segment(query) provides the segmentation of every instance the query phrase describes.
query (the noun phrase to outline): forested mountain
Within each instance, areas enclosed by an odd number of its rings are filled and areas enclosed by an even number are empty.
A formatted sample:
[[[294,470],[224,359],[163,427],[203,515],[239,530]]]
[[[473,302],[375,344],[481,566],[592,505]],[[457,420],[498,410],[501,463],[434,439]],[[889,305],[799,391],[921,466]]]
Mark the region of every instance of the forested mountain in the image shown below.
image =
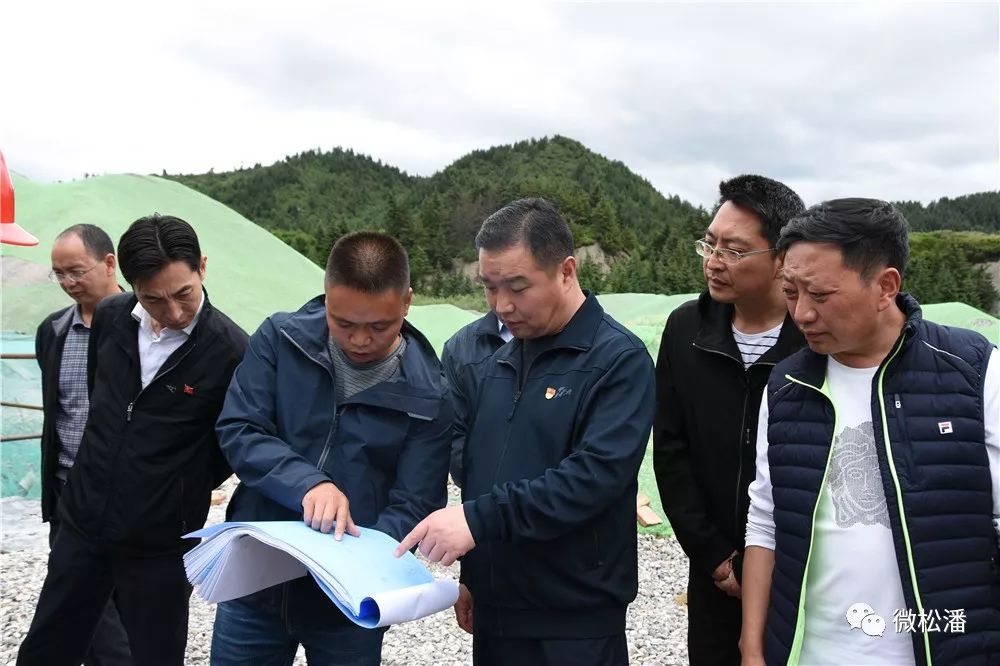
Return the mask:
[[[896,203],[915,231],[932,231],[943,230],[966,231],[977,231],[995,234],[1000,232],[1000,192],[983,192],[952,198],[944,197],[925,206],[918,202],[905,201]]]
[[[455,271],[456,259],[473,260],[473,237],[483,219],[506,202],[525,196],[543,196],[555,202],[569,219],[579,246],[599,243],[611,268],[587,260],[581,263],[581,280],[596,291],[670,293],[698,291],[703,285],[700,262],[695,256],[691,245],[709,223],[711,212],[673,196],[665,196],[619,161],[611,161],[571,139],[557,136],[473,151],[430,177],[415,177],[352,150],[309,150],[267,166],[258,165],[230,172],[165,176],[179,181],[237,210],[322,266],[333,240],[348,230],[379,227],[397,236],[410,251],[414,286],[423,293],[441,295],[471,291],[474,286]],[[935,234],[914,249],[914,264],[906,281],[924,301],[961,300],[980,307],[990,307],[995,294],[986,275],[969,261],[996,260],[1000,254],[993,242]],[[899,202],[915,231],[960,230],[1000,233],[1000,193],[990,192],[937,201],[926,206],[916,202]],[[941,271],[945,254],[956,280],[935,280],[931,271]],[[953,263],[956,251],[962,262]]]

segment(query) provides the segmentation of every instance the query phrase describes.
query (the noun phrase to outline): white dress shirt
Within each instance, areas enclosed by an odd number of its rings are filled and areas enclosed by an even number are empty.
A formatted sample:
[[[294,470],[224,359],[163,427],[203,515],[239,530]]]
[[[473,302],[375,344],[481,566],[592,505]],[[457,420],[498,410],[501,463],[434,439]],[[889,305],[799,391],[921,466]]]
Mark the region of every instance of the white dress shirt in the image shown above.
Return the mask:
[[[202,291],[202,297],[196,314],[189,325],[180,330],[161,328],[159,334],[155,333],[152,326],[152,318],[138,301],[131,314],[139,322],[138,337],[138,344],[141,372],[141,384],[144,389],[155,377],[164,363],[170,355],[186,342],[198,321],[206,298]]]

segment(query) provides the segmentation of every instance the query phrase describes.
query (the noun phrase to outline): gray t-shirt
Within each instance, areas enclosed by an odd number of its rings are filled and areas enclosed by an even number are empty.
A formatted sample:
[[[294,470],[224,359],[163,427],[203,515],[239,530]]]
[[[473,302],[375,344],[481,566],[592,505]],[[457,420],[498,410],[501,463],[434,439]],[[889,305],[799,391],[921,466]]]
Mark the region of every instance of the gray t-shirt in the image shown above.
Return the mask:
[[[401,337],[400,342],[396,350],[384,359],[365,364],[358,364],[349,360],[332,338],[328,338],[328,346],[334,368],[336,399],[339,404],[354,395],[381,382],[392,380],[400,376],[402,357],[407,345],[405,337]]]

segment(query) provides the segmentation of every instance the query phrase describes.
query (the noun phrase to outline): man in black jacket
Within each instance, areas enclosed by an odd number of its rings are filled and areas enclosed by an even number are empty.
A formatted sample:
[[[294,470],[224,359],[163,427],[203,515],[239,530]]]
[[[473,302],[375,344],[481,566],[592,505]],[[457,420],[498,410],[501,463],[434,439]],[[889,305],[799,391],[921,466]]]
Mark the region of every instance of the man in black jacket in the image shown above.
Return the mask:
[[[121,291],[116,278],[117,263],[112,242],[106,232],[95,225],[77,224],[57,235],[52,247],[50,276],[76,303],[47,316],[38,327],[35,340],[36,356],[41,372],[44,417],[41,444],[42,521],[49,522],[49,546],[53,544],[59,525],[56,508],[63,488],[78,451],[89,409],[87,386],[87,353],[91,323],[98,302]],[[88,666],[132,663],[125,632],[112,599],[106,607],[94,635],[84,663]]]
[[[654,429],[654,469],[663,506],[678,540],[690,560],[688,591],[688,647],[690,664],[740,664],[739,640],[741,625],[740,570],[748,508],[748,487],[754,476],[756,425],[761,395],[774,364],[804,345],[804,340],[789,316],[780,283],[780,259],[773,250],[782,226],[805,208],[800,198],[784,184],[761,176],[743,175],[720,184],[719,207],[702,240],[696,241],[694,249],[701,256],[708,289],[695,301],[687,302],[671,314],[664,330],[657,362],[657,414]]]
[[[396,555],[419,543],[425,557],[449,565],[462,555],[462,587],[456,610],[460,626],[473,633],[473,662],[478,666],[517,664],[521,666],[628,664],[625,612],[638,590],[636,515],[637,474],[645,452],[655,407],[653,365],[643,343],[603,311],[595,296],[581,291],[577,278],[573,238],[565,219],[544,199],[524,199],[509,204],[485,220],[476,238],[481,281],[496,298],[496,313],[516,337],[487,360],[470,403],[470,429],[464,453],[463,505],[440,509],[424,520],[402,541]]]
[[[194,544],[181,536],[202,526],[207,515],[211,490],[230,474],[218,446],[214,428],[230,378],[244,351],[247,335],[225,315],[212,307],[202,286],[206,263],[193,228],[176,217],[154,215],[136,220],[120,239],[118,255],[123,275],[136,292],[104,299],[93,317],[88,352],[89,414],[81,446],[59,504],[61,526],[51,550],[48,569],[31,627],[18,653],[18,664],[73,665],[81,663],[102,611],[114,589],[134,659],[138,664],[183,664],[186,643],[189,588],[181,555]]]

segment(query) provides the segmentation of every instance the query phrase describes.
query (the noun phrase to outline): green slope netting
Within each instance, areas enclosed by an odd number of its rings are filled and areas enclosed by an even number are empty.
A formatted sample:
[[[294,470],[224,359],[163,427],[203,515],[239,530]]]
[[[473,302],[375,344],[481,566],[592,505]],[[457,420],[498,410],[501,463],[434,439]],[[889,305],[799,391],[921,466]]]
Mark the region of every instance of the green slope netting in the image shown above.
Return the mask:
[[[601,295],[601,302],[608,312],[642,339],[655,359],[664,323],[670,312],[679,305],[696,296],[692,294],[668,296],[641,294]],[[38,496],[37,475],[38,445],[36,441],[3,444],[2,453],[2,496],[21,495]],[[477,318],[478,314],[447,305],[412,307],[409,320],[423,332],[440,352],[444,342],[454,331]],[[1000,320],[963,303],[948,303],[923,306],[927,318],[942,324],[973,329],[980,332],[996,344],[1000,344]],[[39,404],[38,371],[34,361],[3,361],[3,400]],[[40,432],[40,416],[37,412],[3,409],[3,432],[7,434]],[[651,449],[647,454],[640,475],[640,489],[651,498],[654,508],[660,516],[664,516],[653,476]],[[29,351],[33,349],[30,336],[5,335],[2,339],[3,351]],[[659,534],[670,534],[669,526],[647,530]]]
[[[206,285],[214,303],[245,328],[252,330],[271,312],[295,308],[322,289],[322,270],[261,228],[217,202],[175,182],[150,176],[113,175],[66,183],[42,184],[14,176],[18,222],[41,240],[36,248],[2,246],[4,273],[2,329],[33,333],[38,321],[48,313],[67,304],[67,298],[57,285],[37,281],[48,272],[50,247],[56,234],[74,223],[93,223],[105,229],[115,242],[134,219],[155,212],[177,215],[191,223],[198,233],[203,253],[208,257]]]
[[[322,271],[269,234],[222,205],[179,184],[147,176],[109,176],[71,183],[43,185],[15,177],[19,222],[43,241],[37,248],[0,247],[0,254],[20,260],[15,268],[6,267],[2,295],[2,329],[32,333],[41,317],[70,303],[58,286],[38,281],[47,272],[51,241],[58,232],[73,223],[90,222],[104,227],[116,240],[133,219],[153,211],[175,214],[194,224],[209,260],[206,283],[214,302],[249,332],[267,315],[278,310],[293,310],[322,290]],[[697,295],[614,294],[599,297],[603,306],[615,318],[641,338],[655,359],[665,321],[671,310]],[[1,495],[38,496],[38,440],[2,444],[0,451]],[[411,307],[409,320],[427,336],[439,353],[450,334],[480,315],[448,305]],[[976,330],[1000,346],[1000,320],[960,302],[924,306],[924,315],[934,322]],[[41,404],[38,370],[35,361],[2,361],[3,401]],[[40,412],[3,408],[1,414],[3,435],[41,432]],[[664,516],[652,473],[651,454],[648,450],[640,475],[640,489],[651,498],[658,515]],[[3,352],[33,352],[32,336],[6,333],[0,339]],[[662,534],[669,534],[669,526],[650,530]]]

